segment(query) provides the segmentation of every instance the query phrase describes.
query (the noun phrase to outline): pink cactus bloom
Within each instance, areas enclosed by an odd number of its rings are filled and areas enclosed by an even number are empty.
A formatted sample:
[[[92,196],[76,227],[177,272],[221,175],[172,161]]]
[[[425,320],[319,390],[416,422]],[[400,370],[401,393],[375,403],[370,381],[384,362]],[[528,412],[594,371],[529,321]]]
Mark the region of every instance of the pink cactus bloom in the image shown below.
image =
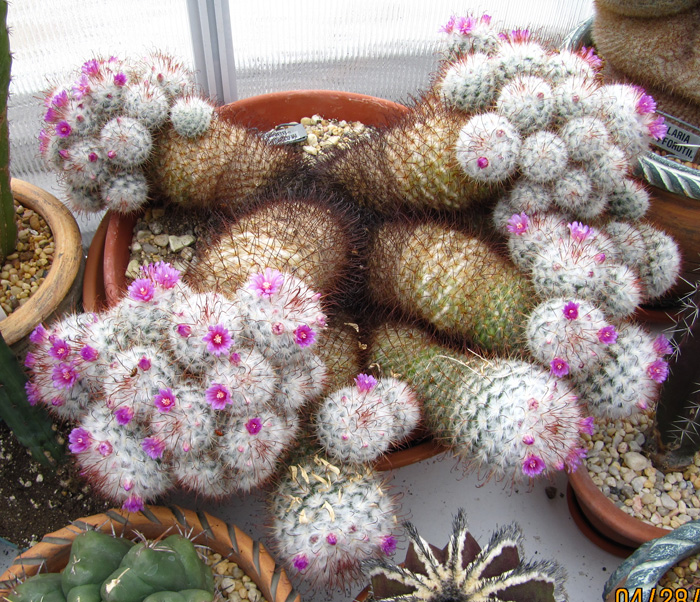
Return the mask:
[[[295,569],[300,572],[304,571],[309,565],[309,560],[305,554],[301,553],[296,555],[293,559],[292,564]]]
[[[69,435],[69,450],[73,453],[77,454],[85,451],[90,447],[92,439],[90,433],[85,429],[80,427],[72,430]]]
[[[530,221],[528,216],[524,213],[516,214],[512,215],[507,222],[506,228],[509,232],[518,236],[524,234],[528,230]]]
[[[377,384],[377,379],[370,375],[363,374],[359,374],[355,379],[355,383],[360,393],[372,391]]]
[[[128,288],[129,297],[134,300],[139,301],[147,302],[152,300],[154,295],[155,289],[153,282],[149,279],[145,278],[139,278],[134,280]]]
[[[569,228],[572,239],[578,242],[583,242],[594,235],[594,230],[589,227],[578,222],[574,220],[574,222],[567,224],[568,228]]]
[[[74,365],[71,363],[62,362],[55,366],[51,376],[54,386],[59,389],[69,389],[78,381],[78,373]]]
[[[215,410],[223,410],[228,404],[232,403],[231,394],[228,388],[222,384],[214,383],[206,390],[205,395],[206,400]]]
[[[154,403],[158,411],[164,413],[170,412],[175,405],[176,401],[175,395],[170,388],[166,388],[164,389],[160,389],[159,393],[154,397]]]
[[[553,375],[557,377],[562,377],[568,375],[570,369],[569,365],[565,360],[561,358],[555,357],[550,363],[550,370]]]
[[[646,371],[648,376],[653,380],[658,383],[663,383],[668,376],[669,370],[669,366],[667,362],[661,359],[657,359],[648,366]]]
[[[579,304],[572,301],[567,303],[564,307],[563,310],[564,317],[568,320],[573,320],[577,319],[579,314],[578,309],[579,311]]]
[[[135,494],[131,494],[123,503],[121,508],[129,512],[138,512],[144,510],[145,506],[143,498]]]
[[[146,437],[142,442],[142,448],[150,458],[157,459],[161,458],[164,452],[165,448],[165,442],[161,440],[156,437]]]
[[[152,364],[151,360],[148,358],[144,356],[142,356],[139,360],[137,365],[139,369],[143,371],[147,371],[151,368]]]
[[[245,426],[250,435],[254,435],[258,434],[262,429],[262,421],[257,417],[248,421]]]
[[[618,333],[613,325],[609,325],[600,329],[597,333],[597,337],[600,342],[606,345],[609,345],[615,343],[618,337]]]
[[[580,432],[585,434],[592,435],[594,431],[594,418],[591,416],[581,419],[580,428]]]
[[[69,123],[65,120],[62,120],[56,123],[55,130],[56,135],[62,138],[66,138],[71,135],[72,129]]]
[[[255,275],[251,278],[249,288],[256,292],[258,296],[270,298],[279,290],[284,282],[284,277],[282,273],[276,270],[269,268],[265,268],[263,272]]]
[[[117,423],[123,426],[129,423],[133,419],[134,413],[132,409],[126,406],[118,407],[114,412],[115,419],[117,420]]]
[[[208,333],[203,337],[203,341],[207,343],[207,350],[214,355],[218,356],[228,351],[233,344],[233,340],[227,328],[220,324],[208,327]]]
[[[294,332],[295,338],[296,343],[301,347],[307,347],[313,344],[315,340],[315,333],[307,324],[302,324],[296,328]]]
[[[97,360],[99,356],[99,352],[95,349],[89,345],[85,345],[80,350],[79,354],[82,359],[86,361],[92,362]]]
[[[673,351],[672,345],[668,339],[664,334],[659,334],[656,338],[653,343],[653,348],[656,353],[660,356],[671,354]]]
[[[40,345],[46,341],[48,337],[48,332],[42,324],[38,324],[32,332],[29,337],[30,342],[36,345]]]
[[[534,477],[538,475],[543,472],[545,468],[545,464],[543,460],[538,456],[534,454],[529,454],[524,460],[522,465],[522,469],[523,473],[529,477]]]
[[[386,535],[381,539],[380,547],[383,553],[388,556],[392,555],[396,550],[397,546],[397,542],[396,538],[392,535]]]

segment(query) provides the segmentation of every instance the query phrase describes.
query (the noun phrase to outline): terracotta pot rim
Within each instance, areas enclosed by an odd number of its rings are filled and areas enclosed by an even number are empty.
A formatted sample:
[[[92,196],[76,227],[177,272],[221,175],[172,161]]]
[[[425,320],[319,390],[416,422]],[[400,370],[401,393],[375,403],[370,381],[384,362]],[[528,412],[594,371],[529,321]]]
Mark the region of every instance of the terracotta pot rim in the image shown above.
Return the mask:
[[[83,255],[80,229],[73,215],[61,201],[45,190],[22,180],[12,178],[11,187],[14,198],[22,205],[40,214],[51,230],[54,240],[54,256],[51,267],[42,284],[28,300],[0,322],[0,330],[8,345],[12,345],[28,335],[40,323],[50,316],[69,292],[80,270]]]
[[[592,480],[585,465],[581,465],[576,471],[568,475],[569,482],[575,494],[582,511],[594,526],[600,530],[604,535],[617,542],[628,546],[637,547],[649,540],[668,534],[671,530],[651,525],[626,513],[616,506],[599,488]]]
[[[253,539],[234,525],[225,522],[203,511],[195,511],[175,506],[146,506],[142,512],[133,513],[120,509],[112,509],[103,513],[77,519],[64,528],[44,536],[41,541],[18,556],[13,564],[0,577],[0,598],[4,599],[17,579],[36,574],[51,561],[55,564],[51,569],[61,570],[67,563],[71,544],[75,537],[84,531],[94,529],[120,536],[137,537],[141,534],[150,539],[166,533],[171,534],[182,532],[236,563],[256,584],[268,602],[300,602],[300,596],[294,589],[284,569],[278,566],[263,544]]]

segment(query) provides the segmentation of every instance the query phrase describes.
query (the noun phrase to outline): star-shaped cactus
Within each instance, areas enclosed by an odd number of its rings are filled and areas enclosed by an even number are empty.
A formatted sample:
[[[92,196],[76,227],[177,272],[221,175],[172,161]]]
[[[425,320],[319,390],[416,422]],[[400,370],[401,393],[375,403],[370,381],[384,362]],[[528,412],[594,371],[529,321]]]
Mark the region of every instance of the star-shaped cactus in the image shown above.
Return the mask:
[[[521,562],[523,536],[518,524],[512,523],[495,531],[486,547],[482,549],[468,530],[465,512],[461,508],[454,519],[451,537],[445,548],[439,549],[425,541],[410,522],[405,524],[410,543],[405,562],[399,566],[385,559],[368,561],[365,567],[372,578],[372,592],[375,600],[390,602],[474,602],[483,600],[496,601],[558,602],[568,600],[562,584],[566,573],[553,561]]]

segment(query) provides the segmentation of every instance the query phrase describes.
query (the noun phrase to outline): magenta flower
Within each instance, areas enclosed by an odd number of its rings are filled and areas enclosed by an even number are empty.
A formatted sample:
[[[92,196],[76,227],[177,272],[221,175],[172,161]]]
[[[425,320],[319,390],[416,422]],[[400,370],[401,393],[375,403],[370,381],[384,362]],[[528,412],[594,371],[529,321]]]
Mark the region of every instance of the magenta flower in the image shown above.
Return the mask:
[[[113,452],[113,448],[111,444],[107,441],[102,441],[98,446],[98,452],[104,457],[108,456],[109,455]]]
[[[38,324],[32,332],[29,337],[30,342],[36,345],[41,344],[47,340],[48,334],[45,328],[42,324]]]
[[[239,365],[241,362],[241,358],[240,354],[236,352],[232,352],[229,357],[229,362],[234,365]]]
[[[191,334],[192,329],[189,325],[185,324],[178,324],[176,328],[177,333],[181,336],[185,338],[189,337]]]
[[[479,169],[484,169],[488,167],[489,165],[489,161],[487,157],[483,156],[482,156],[477,159],[477,165]]]
[[[569,302],[564,306],[563,311],[564,317],[569,320],[574,320],[578,318],[579,304],[573,302]]]
[[[151,368],[152,364],[151,360],[148,358],[144,356],[142,356],[139,360],[137,365],[139,369],[143,371],[147,371]]]
[[[363,374],[359,374],[355,379],[356,386],[361,393],[371,391],[377,384],[377,379],[370,375]]]
[[[561,377],[566,376],[569,372],[569,365],[563,358],[555,357],[550,364],[550,369],[552,374],[557,377]]]
[[[478,22],[474,17],[468,16],[466,17],[462,17],[458,20],[457,24],[457,28],[460,34],[465,36],[470,35],[473,30]]]
[[[46,112],[44,116],[44,121],[48,123],[53,123],[58,121],[60,115],[58,111],[53,107],[49,107]]]
[[[97,360],[99,356],[99,352],[95,349],[88,345],[84,345],[81,349],[79,353],[80,356],[83,360],[92,362]]]
[[[69,99],[68,92],[64,89],[57,93],[52,96],[51,101],[51,105],[57,108],[62,108],[68,105]]]
[[[131,494],[123,503],[121,508],[129,512],[138,512],[144,510],[145,506],[143,499],[139,496],[135,494]]]
[[[51,405],[55,407],[59,407],[64,405],[65,401],[62,397],[57,396],[53,398],[52,398],[50,402]]]
[[[642,94],[637,102],[636,112],[642,115],[647,114],[653,113],[656,109],[656,103],[653,97],[647,94]]]
[[[528,229],[529,225],[529,217],[524,213],[516,214],[512,215],[507,222],[507,230],[513,234],[517,235],[521,235],[525,233]]]
[[[133,419],[134,413],[133,409],[129,407],[123,406],[118,408],[114,411],[114,415],[119,425],[125,425],[129,423]]]
[[[27,396],[28,401],[31,406],[36,405],[40,401],[40,397],[39,393],[38,388],[35,383],[28,381],[24,385]]]
[[[604,263],[606,259],[606,257],[605,253],[599,253],[594,256],[594,261],[598,264],[600,265]]]
[[[534,439],[533,435],[527,434],[522,437],[522,442],[526,445],[530,445],[534,444],[535,439]]]
[[[667,362],[661,359],[657,359],[648,366],[646,371],[648,376],[653,380],[658,383],[663,383],[668,376],[669,371],[669,367]]]
[[[393,554],[396,550],[397,544],[396,538],[392,535],[387,535],[382,537],[380,547],[383,553],[388,556]]]
[[[176,398],[171,389],[167,388],[165,389],[160,389],[159,393],[154,397],[154,403],[156,407],[159,411],[163,413],[168,412],[173,408],[176,402]]]
[[[146,454],[153,459],[157,459],[161,458],[164,452],[165,448],[165,442],[160,440],[156,437],[146,437],[142,442],[142,447]]]
[[[61,120],[56,124],[55,128],[55,132],[60,138],[65,138],[71,135],[72,129],[69,123],[65,120]]]
[[[545,468],[545,464],[543,460],[538,456],[533,454],[529,454],[523,461],[522,470],[524,474],[530,477],[536,476],[543,472]]]
[[[90,447],[91,441],[91,435],[86,429],[78,427],[72,430],[69,435],[69,450],[73,453],[77,454],[85,451]]]
[[[569,472],[574,472],[578,468],[582,460],[587,456],[587,450],[583,448],[576,448],[570,452],[566,459],[565,463],[567,468]]]
[[[88,158],[89,162],[94,163],[98,161],[99,157],[99,155],[95,152],[91,152],[88,154]]]
[[[596,54],[593,48],[584,46],[578,53],[580,57],[584,59],[593,69],[599,69],[602,65],[602,61]]]
[[[277,322],[272,325],[272,333],[278,336],[284,333],[285,332],[285,328],[284,324],[280,322]]]
[[[673,349],[670,342],[667,337],[663,334],[659,334],[656,338],[653,343],[653,348],[656,353],[661,356],[666,355],[672,353]]]
[[[261,419],[256,417],[248,421],[245,426],[248,431],[250,435],[255,435],[261,431],[263,425]]]
[[[609,325],[600,329],[597,333],[598,340],[603,344],[607,345],[615,343],[618,337],[618,333],[613,325]]]
[[[56,359],[63,360],[70,354],[71,348],[64,340],[56,338],[49,349],[48,354]]]
[[[44,154],[47,152],[49,144],[51,140],[50,136],[46,130],[41,129],[38,137],[39,141],[39,148],[41,153]]]
[[[85,95],[90,93],[91,89],[89,80],[87,75],[81,75],[79,79],[75,81],[71,88],[73,93],[73,97],[77,100],[82,99]]]
[[[269,298],[279,290],[284,282],[284,277],[281,272],[266,267],[263,272],[255,275],[251,278],[249,287],[256,292],[258,296],[262,297],[264,296]]]
[[[664,122],[664,116],[658,116],[655,120],[650,123],[648,127],[649,135],[654,139],[659,140],[663,139],[666,135],[668,130],[667,126]]]
[[[529,41],[531,36],[530,31],[526,30],[517,29],[512,31],[507,35],[508,39],[513,43],[525,43]]]
[[[294,332],[295,338],[296,343],[301,347],[307,347],[313,344],[315,339],[315,333],[308,325],[302,324],[296,328]]]
[[[228,388],[222,384],[214,383],[206,390],[205,395],[206,400],[214,409],[219,410],[225,409],[226,405],[232,403],[231,398],[231,394]]]
[[[594,418],[591,416],[581,419],[580,428],[580,432],[585,434],[592,435],[594,431]]]
[[[138,278],[133,281],[128,288],[128,293],[131,299],[146,302],[152,300],[155,290],[154,284],[150,279],[144,278]]]
[[[594,234],[594,230],[589,227],[578,222],[574,221],[574,222],[567,224],[570,231],[571,236],[575,241],[579,242],[583,242]]]
[[[305,570],[309,565],[309,561],[306,555],[301,553],[295,556],[292,563],[295,569],[300,572]]]
[[[337,543],[337,538],[334,533],[330,533],[326,535],[326,540],[329,545],[336,545]]]
[[[445,33],[451,33],[454,31],[456,22],[456,16],[452,15],[444,26],[440,27],[439,31]]]
[[[83,64],[81,68],[82,73],[89,76],[93,76],[99,74],[100,66],[99,62],[95,59],[90,59]]]
[[[232,346],[233,340],[228,330],[222,324],[216,324],[218,325],[208,327],[208,333],[203,337],[203,341],[207,343],[207,350],[214,355],[218,356],[228,351],[228,349]]]
[[[127,79],[126,75],[122,72],[119,72],[114,76],[113,81],[114,84],[120,87],[122,87],[127,83]]]
[[[181,272],[168,263],[164,262],[158,262],[155,266],[152,275],[153,280],[163,288],[166,289],[171,289],[176,285],[180,278]]]
[[[24,366],[27,368],[31,368],[35,366],[36,362],[36,356],[31,352],[27,352],[26,357],[25,355]]]
[[[75,384],[78,378],[78,373],[74,365],[62,362],[55,366],[52,372],[52,380],[55,387],[61,389],[69,389]]]

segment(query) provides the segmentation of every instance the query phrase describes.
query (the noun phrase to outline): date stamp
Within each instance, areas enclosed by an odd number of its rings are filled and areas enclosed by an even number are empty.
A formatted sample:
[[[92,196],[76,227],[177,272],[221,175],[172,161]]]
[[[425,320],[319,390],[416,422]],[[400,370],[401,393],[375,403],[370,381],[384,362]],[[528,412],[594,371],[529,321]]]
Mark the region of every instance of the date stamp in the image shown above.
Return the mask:
[[[648,599],[644,597],[641,589],[636,589],[631,591],[624,588],[615,589],[615,595],[613,599],[616,602],[700,602],[700,589],[690,590],[683,588],[674,589],[668,588],[664,588],[660,590],[652,589],[649,593]]]

